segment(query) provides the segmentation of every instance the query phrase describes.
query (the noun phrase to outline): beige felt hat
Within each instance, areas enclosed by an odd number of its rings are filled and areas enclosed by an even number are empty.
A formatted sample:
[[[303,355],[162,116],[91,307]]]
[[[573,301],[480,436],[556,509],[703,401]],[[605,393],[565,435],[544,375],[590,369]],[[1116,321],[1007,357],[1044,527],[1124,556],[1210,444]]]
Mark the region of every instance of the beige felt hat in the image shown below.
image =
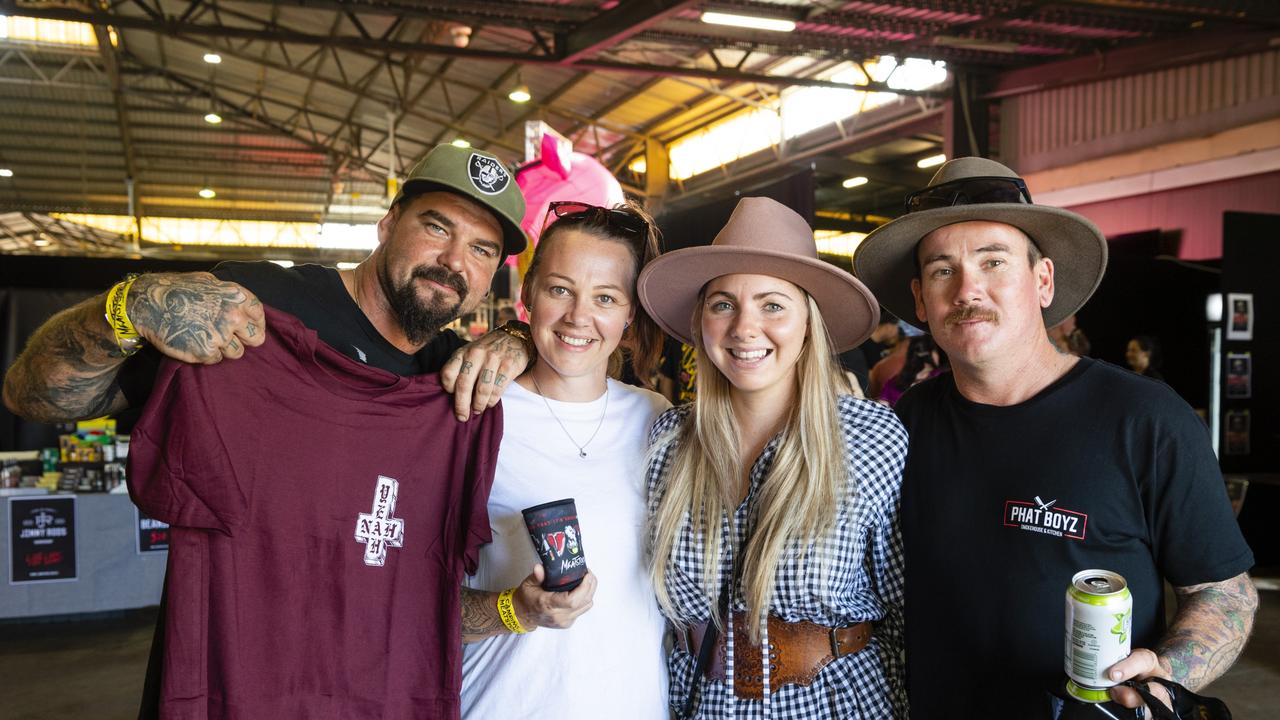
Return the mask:
[[[701,289],[712,279],[729,274],[759,274],[782,278],[800,287],[816,300],[836,349],[841,352],[861,344],[877,326],[879,305],[868,288],[847,272],[819,259],[812,230],[801,216],[783,204],[765,197],[742,198],[710,246],[687,248],[663,254],[647,265],[638,280],[638,295],[648,314],[671,336],[692,346],[691,320]]]
[[[873,290],[884,307],[917,327],[928,330],[926,324],[916,320],[915,304],[910,285],[918,270],[916,250],[921,238],[940,227],[967,221],[992,221],[1021,228],[1035,243],[1043,255],[1053,260],[1055,288],[1053,302],[1042,310],[1046,328],[1057,325],[1082,307],[1099,285],[1106,268],[1108,252],[1105,236],[1093,223],[1078,214],[1059,208],[1033,204],[1022,180],[1011,169],[994,161],[977,157],[963,157],[943,164],[925,189],[908,196],[908,213],[872,231],[854,253],[854,273]]]

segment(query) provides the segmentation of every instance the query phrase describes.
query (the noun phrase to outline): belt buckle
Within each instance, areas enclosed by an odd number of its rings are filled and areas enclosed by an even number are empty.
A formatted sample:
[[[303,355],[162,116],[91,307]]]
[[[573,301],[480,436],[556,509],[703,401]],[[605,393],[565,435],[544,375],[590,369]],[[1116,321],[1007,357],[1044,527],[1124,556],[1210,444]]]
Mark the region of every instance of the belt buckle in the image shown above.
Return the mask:
[[[839,647],[840,643],[837,637],[837,631],[843,628],[837,628],[833,627],[828,629],[828,633],[831,652],[833,659],[837,659],[841,657],[841,653]]]

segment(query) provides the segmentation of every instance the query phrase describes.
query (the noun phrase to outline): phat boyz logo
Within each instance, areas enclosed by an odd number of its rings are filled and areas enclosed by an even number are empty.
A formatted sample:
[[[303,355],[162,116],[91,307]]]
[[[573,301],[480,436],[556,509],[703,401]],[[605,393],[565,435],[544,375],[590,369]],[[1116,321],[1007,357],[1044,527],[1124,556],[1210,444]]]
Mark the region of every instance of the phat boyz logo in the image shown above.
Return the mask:
[[[477,153],[471,153],[468,165],[469,178],[478,191],[488,195],[495,195],[504,191],[510,183],[511,177],[501,163],[494,159]]]
[[[1004,511],[1003,524],[1007,527],[1080,541],[1085,538],[1088,516],[1084,513],[1056,507],[1057,500],[1043,501],[1040,496],[1035,496],[1034,502],[1013,500],[1006,501]]]

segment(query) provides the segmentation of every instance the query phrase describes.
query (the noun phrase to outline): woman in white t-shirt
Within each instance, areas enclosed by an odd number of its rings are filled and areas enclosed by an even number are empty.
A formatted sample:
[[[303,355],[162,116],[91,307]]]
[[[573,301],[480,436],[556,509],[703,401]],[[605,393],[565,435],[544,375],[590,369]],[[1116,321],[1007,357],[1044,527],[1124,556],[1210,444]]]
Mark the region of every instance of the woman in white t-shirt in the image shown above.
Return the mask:
[[[647,431],[669,404],[660,394],[611,380],[609,370],[621,367],[620,345],[628,346],[637,376],[649,377],[662,345],[661,332],[636,300],[636,280],[644,264],[657,254],[657,231],[648,215],[631,204],[608,209],[581,203],[552,203],[555,219],[543,232],[521,292],[539,359],[503,395],[504,432],[488,507],[493,542],[481,549],[478,571],[465,584],[499,607],[502,623],[491,636],[464,647],[462,711],[463,718],[667,718],[667,680],[663,642],[664,620],[658,609],[643,556],[642,533],[645,514],[643,476]],[[521,513],[524,508],[568,497],[575,499],[589,574],[577,588],[568,593],[544,593],[536,586],[544,575]]]

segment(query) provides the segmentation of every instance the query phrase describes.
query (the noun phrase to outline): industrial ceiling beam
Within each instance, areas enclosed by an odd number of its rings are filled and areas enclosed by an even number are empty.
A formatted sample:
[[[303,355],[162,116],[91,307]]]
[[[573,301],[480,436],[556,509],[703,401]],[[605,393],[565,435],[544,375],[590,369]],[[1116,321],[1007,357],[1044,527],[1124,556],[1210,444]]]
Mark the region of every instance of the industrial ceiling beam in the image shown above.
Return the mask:
[[[581,60],[565,65],[559,55],[522,53],[355,36],[324,36],[281,29],[277,27],[250,28],[153,19],[98,10],[82,11],[67,8],[18,6],[13,0],[0,0],[0,14],[53,19],[148,31],[175,37],[185,35],[328,47],[384,53],[423,54],[520,64],[566,66],[576,69],[658,76],[694,77],[757,83],[779,86],[804,86],[889,92],[913,96],[940,97],[946,94],[931,90],[919,91],[893,89],[882,83],[870,82],[863,85],[853,85],[811,78],[759,75],[728,68],[713,69],[668,65],[597,60]]]
[[[556,46],[561,52],[561,64],[571,65],[592,55],[612,47],[678,13],[685,8],[695,4],[696,0],[623,0],[612,8],[598,15],[557,39]]]

